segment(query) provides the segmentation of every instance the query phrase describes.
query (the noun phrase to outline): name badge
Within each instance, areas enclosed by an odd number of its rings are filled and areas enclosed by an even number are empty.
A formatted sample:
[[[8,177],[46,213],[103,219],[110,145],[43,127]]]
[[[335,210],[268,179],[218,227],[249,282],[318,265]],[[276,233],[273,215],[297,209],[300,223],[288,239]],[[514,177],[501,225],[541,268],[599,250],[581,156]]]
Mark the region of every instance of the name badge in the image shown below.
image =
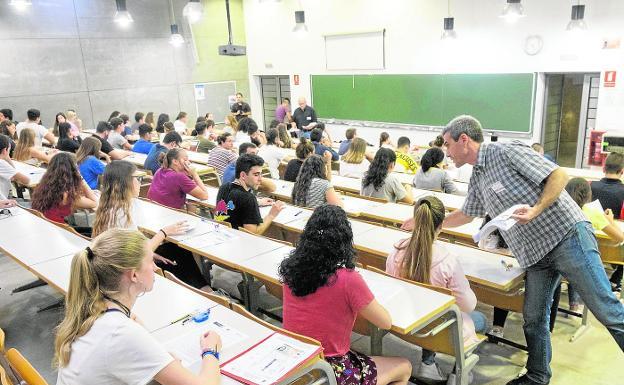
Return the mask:
[[[505,188],[500,181],[498,181],[492,185],[491,188],[494,192],[499,193],[500,193],[506,190]]]
[[[310,121],[311,119],[311,117],[306,117],[306,120]]]

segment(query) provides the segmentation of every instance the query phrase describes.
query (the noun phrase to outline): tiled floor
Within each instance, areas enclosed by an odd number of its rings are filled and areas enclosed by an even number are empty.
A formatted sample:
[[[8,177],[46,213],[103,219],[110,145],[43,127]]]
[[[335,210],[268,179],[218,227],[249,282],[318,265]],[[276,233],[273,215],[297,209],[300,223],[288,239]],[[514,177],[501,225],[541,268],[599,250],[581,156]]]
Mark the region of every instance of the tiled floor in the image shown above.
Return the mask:
[[[16,347],[26,356],[52,385],[56,382],[55,370],[51,367],[54,329],[62,317],[62,310],[53,310],[37,314],[37,309],[51,303],[61,297],[50,288],[43,287],[11,295],[11,290],[34,279],[31,274],[8,258],[0,255],[0,325],[7,334],[7,347]],[[624,385],[622,370],[624,366],[624,356],[612,339],[606,329],[593,320],[593,327],[576,342],[571,343],[567,340],[580,323],[579,319],[566,319],[560,316],[553,337],[553,374],[552,385]],[[480,360],[474,372],[474,384],[502,385],[514,377],[522,368],[526,359],[526,354],[513,348],[485,343],[479,349]],[[390,335],[384,338],[384,354],[408,357],[416,368],[420,360],[420,350]],[[236,288],[240,275],[215,268],[214,284],[238,295]],[[510,316],[505,329],[506,336],[520,342],[524,342],[521,326],[522,316],[515,314]],[[368,337],[353,335],[353,349],[367,353],[369,344]],[[274,307],[278,302],[263,291],[262,302],[264,307]],[[452,364],[451,358],[437,355],[444,369],[450,371]],[[491,318],[491,307],[481,305],[479,309]]]

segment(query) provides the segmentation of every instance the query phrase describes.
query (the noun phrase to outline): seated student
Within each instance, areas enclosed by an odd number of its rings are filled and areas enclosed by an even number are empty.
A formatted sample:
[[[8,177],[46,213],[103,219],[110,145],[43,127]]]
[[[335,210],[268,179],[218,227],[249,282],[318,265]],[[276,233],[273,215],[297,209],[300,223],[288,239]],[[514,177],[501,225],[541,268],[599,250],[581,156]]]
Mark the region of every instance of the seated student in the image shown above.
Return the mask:
[[[320,129],[316,128],[312,130],[310,135],[310,139],[315,147],[315,154],[322,156],[327,152],[331,155],[331,161],[339,161],[339,155],[331,147],[331,142],[327,139],[322,137],[323,131]]]
[[[124,137],[129,136],[133,134],[132,130],[132,126],[130,124],[130,119],[128,115],[126,114],[120,114],[117,118],[121,119],[123,123],[124,129],[122,133]],[[111,118],[109,118],[109,122]]]
[[[274,128],[272,128],[267,131],[266,137],[267,139],[267,143],[259,148],[258,155],[263,158],[268,166],[272,179],[279,179],[279,174],[278,167],[285,155],[280,148],[281,144],[278,131]]]
[[[396,151],[395,151],[397,159],[396,164],[397,171],[411,173],[415,173],[418,169],[418,165],[412,156],[409,154],[411,143],[409,138],[403,136],[398,139],[397,146]]]
[[[76,134],[76,130],[72,130],[71,124],[64,122],[59,124],[58,128],[59,136],[56,146],[57,150],[75,153],[78,149],[82,143],[82,139],[79,134]]]
[[[187,130],[188,114],[185,112],[181,111],[177,116],[175,121],[174,123],[174,127],[175,131],[179,133],[181,135],[186,135]]]
[[[219,356],[221,341],[219,335],[212,331],[205,331],[198,340],[202,354],[200,374],[195,374],[184,367],[179,359],[174,358],[142,325],[141,321],[131,311],[138,297],[153,289],[155,279],[153,253],[143,234],[137,231],[124,229],[111,229],[97,236],[87,248],[76,253],[72,259],[69,286],[65,302],[65,315],[56,332],[54,362],[58,369],[57,385],[69,385],[148,384],[153,380],[164,385],[176,385],[191,384],[212,385],[220,383]]]
[[[6,199],[11,197],[12,183],[14,181],[23,185],[28,185],[30,181],[29,177],[26,175],[17,171],[13,162],[9,156],[9,152],[11,143],[11,140],[8,136],[0,134],[0,199]]]
[[[234,140],[231,134],[225,133],[216,138],[218,146],[211,151],[208,156],[207,165],[214,168],[219,176],[222,177],[225,169],[229,164],[236,161],[237,155],[233,151]]]
[[[338,153],[341,156],[345,154],[346,154],[349,149],[351,143],[357,136],[357,130],[354,128],[350,128],[346,130],[345,134],[346,140],[341,141]],[[365,144],[366,146],[366,141]]]
[[[196,151],[202,153],[208,153],[217,146],[215,143],[209,139],[211,133],[207,129],[209,125],[205,122],[200,122],[195,125],[195,131],[199,142],[198,143]]]
[[[556,163],[555,159],[549,154],[545,154],[544,149],[544,147],[539,143],[533,143],[531,146],[533,150],[537,152],[546,159],[554,163]]]
[[[138,126],[138,132],[139,138],[132,147],[132,151],[138,153],[146,154],[147,155],[156,144],[152,142],[152,133],[153,129],[151,125],[145,123]]]
[[[37,165],[42,162],[45,163],[49,163],[53,155],[59,151],[55,150],[51,150],[49,155],[43,149],[35,147],[35,134],[33,130],[29,128],[25,128],[20,131],[19,139],[14,152],[14,159],[18,161],[33,165]]]
[[[290,149],[295,148],[295,145],[292,140],[290,134],[288,130],[288,126],[284,123],[280,123],[277,127],[278,132],[279,136],[280,145],[278,145],[282,148]]]
[[[134,177],[137,167],[127,161],[116,161],[107,166],[102,179],[101,195],[94,223],[92,236],[95,237],[111,228],[121,228],[137,230],[137,226],[133,219],[138,213],[135,204],[140,192],[140,184],[138,178]],[[185,222],[177,222],[164,227],[155,234],[148,242],[150,247],[155,253],[154,258],[162,268],[173,273],[177,277],[190,285],[200,289],[206,287],[207,283],[193,257],[192,253],[179,247],[175,243],[164,242],[167,236],[184,234],[188,229]]]
[[[91,189],[98,189],[99,176],[103,174],[106,166],[98,158],[98,154],[100,153],[101,143],[96,139],[92,137],[87,137],[82,143],[76,154],[76,159],[79,170],[82,177]]]
[[[390,135],[386,132],[382,132],[380,135],[379,144],[379,148],[386,148],[394,150],[395,146],[394,145],[390,139]]]
[[[233,114],[229,114],[225,116],[225,120],[223,129],[223,132],[229,133],[235,136],[235,138],[238,130],[238,123],[236,119]]]
[[[229,183],[233,182],[236,178],[236,172],[235,174],[236,166],[236,162],[231,162],[225,169],[223,175],[221,179],[221,183]],[[239,147],[239,156],[245,154],[258,155],[258,149],[256,145],[252,143],[242,143]]]
[[[479,341],[475,332],[484,332],[486,328],[486,317],[481,313],[475,311],[477,300],[457,258],[445,248],[444,243],[436,240],[445,217],[445,207],[437,197],[429,196],[418,200],[414,208],[414,222],[418,224],[412,232],[411,238],[407,238],[395,244],[395,248],[387,258],[386,267],[386,272],[394,276],[450,289],[462,313],[464,343],[469,346]],[[431,380],[446,380],[435,361],[435,352],[422,349],[422,364],[416,373],[416,377]]]
[[[284,180],[292,182],[295,182],[300,170],[303,163],[308,157],[314,154],[315,149],[313,144],[304,137],[300,137],[300,141],[295,150],[295,153],[297,157],[296,159],[291,159],[287,164],[284,175]]]
[[[263,234],[270,226],[273,220],[283,208],[283,202],[278,201],[273,203],[268,215],[264,218],[260,217],[259,205],[258,201],[251,191],[260,188],[262,178],[262,168],[264,164],[264,160],[256,155],[245,154],[238,157],[236,161],[236,173],[237,177],[232,183],[223,183],[220,187],[217,196],[217,206],[221,201],[229,207],[225,212],[219,213],[226,217],[226,221],[230,223],[234,229],[242,227],[255,234]]]
[[[18,123],[16,127],[16,131],[18,136],[20,135],[22,130],[26,128],[29,128],[33,130],[35,135],[35,146],[42,146],[42,139],[46,139],[51,145],[54,145],[56,141],[56,138],[51,131],[50,131],[42,125],[41,126],[40,111],[37,109],[29,109],[27,112],[27,121]]]
[[[413,180],[412,184],[415,188],[428,190],[439,191],[446,193],[453,194],[458,192],[458,190],[449,174],[444,170],[442,169],[445,156],[443,151],[440,148],[434,147],[427,150],[421,159],[421,167],[417,172]]]
[[[239,132],[241,131],[246,132],[249,137],[251,142],[255,144],[259,147],[266,144],[267,142],[265,134],[262,132],[260,132],[257,123],[252,119],[247,117],[242,119],[238,122],[238,126]]]
[[[328,159],[324,159],[317,155],[312,155],[304,161],[292,191],[292,202],[296,205],[313,208],[315,208],[326,203],[343,207],[342,199],[339,194],[335,191],[330,182],[331,176],[331,163]]]
[[[598,199],[604,209],[610,209],[616,219],[622,219],[621,212],[624,207],[624,185],[621,180],[624,173],[624,155],[616,152],[611,152],[607,157],[605,161],[604,170],[605,176],[600,180],[591,182],[592,195],[594,199]],[[620,292],[624,269],[622,265],[613,265],[615,270],[610,279],[613,291]]]
[[[132,151],[132,146],[125,137],[124,133],[125,127],[122,119],[118,118],[112,118],[109,122],[113,129],[111,130],[107,140],[115,150],[123,150]]]
[[[328,130],[326,130],[325,123],[321,122],[317,122],[314,127],[320,129],[322,132],[322,138],[327,139],[327,141],[330,145],[328,146],[331,147],[332,140]]]
[[[367,145],[365,140],[357,137],[352,140],[349,149],[341,158],[340,163],[339,172],[341,176],[356,178],[362,178],[364,174],[370,168],[370,163],[366,156]]]
[[[107,140],[110,133],[113,128],[109,122],[100,121],[96,128],[96,132],[91,136],[97,139],[101,142],[101,152],[104,154],[107,161],[110,162],[111,159],[116,160],[122,159],[131,153],[121,150],[115,150]]]
[[[77,209],[93,209],[97,207],[98,199],[92,190],[83,179],[78,169],[74,155],[66,152],[61,152],[52,157],[47,169],[41,180],[34,190],[32,196],[32,208],[40,212],[47,218],[52,221],[60,223],[65,223],[64,218],[70,215]]]
[[[144,169],[152,172],[153,176],[161,166],[162,158],[166,152],[172,149],[179,147],[182,141],[181,137],[176,131],[172,131],[165,134],[162,144],[158,143],[155,144],[150,151],[147,156],[144,163]]]
[[[288,330],[317,340],[322,344],[325,360],[333,367],[338,385],[384,385],[388,384],[407,385],[412,370],[410,362],[406,358],[398,357],[367,356],[350,349],[351,334],[357,315],[381,329],[388,330],[392,325],[391,317],[386,309],[378,302],[362,277],[355,269],[356,265],[352,230],[344,210],[332,205],[324,205],[317,208],[307,222],[296,248],[280,263],[279,272],[283,285],[283,327]]]
[[[203,183],[195,170],[191,167],[186,150],[174,148],[168,151],[165,155],[161,168],[155,173],[147,195],[148,198],[163,205],[173,208],[179,209],[184,207],[186,202],[186,195],[189,194],[198,199],[203,200],[208,199],[208,194],[206,186]]]
[[[380,148],[377,152],[368,170],[362,179],[361,195],[385,199],[392,203],[398,201],[409,204],[413,204],[412,190],[410,185],[403,186],[399,179],[392,173],[396,160],[396,156],[393,150],[386,148]]]
[[[429,142],[429,146],[432,147],[436,147],[442,149],[444,145],[444,140],[442,136],[443,135],[437,135],[435,139]]]
[[[16,146],[16,142],[18,138],[16,131],[16,127],[14,122],[8,119],[0,120],[0,134],[5,135],[10,138],[10,147],[9,154],[12,158]]]
[[[136,112],[134,117],[135,121],[129,128],[126,121],[124,123],[126,127],[124,131],[124,136],[130,136],[135,134],[139,131],[139,127],[144,124],[146,123],[145,120],[145,114],[141,112]]]

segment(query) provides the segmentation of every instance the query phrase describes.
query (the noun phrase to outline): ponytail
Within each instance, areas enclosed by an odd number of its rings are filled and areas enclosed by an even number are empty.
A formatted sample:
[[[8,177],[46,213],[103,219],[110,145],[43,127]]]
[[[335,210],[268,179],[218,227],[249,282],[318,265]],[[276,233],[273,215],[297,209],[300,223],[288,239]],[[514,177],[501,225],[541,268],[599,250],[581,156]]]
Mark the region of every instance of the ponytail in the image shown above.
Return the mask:
[[[185,150],[183,149],[178,148],[174,148],[169,150],[166,154],[161,154],[161,157],[159,157],[159,161],[161,164],[162,168],[171,168],[171,167],[173,160],[178,159],[180,155],[180,153]]]
[[[445,216],[445,209],[443,203],[437,198],[432,196],[428,196],[420,199],[416,204],[414,211],[414,228],[410,239],[407,245],[400,248],[399,250],[406,250],[400,271],[401,277],[410,279],[414,281],[423,283],[430,284],[430,276],[432,261],[433,247],[433,243],[436,237],[436,231],[441,226]]]
[[[113,229],[105,232],[93,240],[91,246],[75,254],[71,264],[69,288],[65,300],[65,317],[57,329],[55,341],[55,352],[54,363],[59,367],[67,366],[70,360],[71,346],[75,340],[87,333],[96,321],[106,310],[106,304],[104,296],[112,296],[119,292],[121,277],[125,271],[140,268],[147,248],[146,238],[139,231],[119,229]]]

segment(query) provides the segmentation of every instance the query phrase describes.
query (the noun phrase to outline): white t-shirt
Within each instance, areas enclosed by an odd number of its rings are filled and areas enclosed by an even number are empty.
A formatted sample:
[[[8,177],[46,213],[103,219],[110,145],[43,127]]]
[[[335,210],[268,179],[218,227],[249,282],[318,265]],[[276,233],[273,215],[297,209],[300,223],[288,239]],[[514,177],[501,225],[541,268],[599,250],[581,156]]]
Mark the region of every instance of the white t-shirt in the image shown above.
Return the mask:
[[[11,184],[11,180],[17,172],[17,170],[11,166],[8,162],[3,159],[0,159],[0,196],[7,198],[10,194],[12,185]]]
[[[35,134],[35,146],[40,147],[42,144],[42,140],[49,131],[43,126],[34,122],[21,122],[16,125],[16,130],[18,137],[20,134],[22,129],[27,128],[32,128]]]
[[[268,166],[273,179],[279,179],[279,174],[278,167],[281,161],[285,155],[278,146],[272,145],[264,145],[258,150],[258,154],[265,162]]]
[[[243,143],[250,143],[252,142],[250,136],[242,131],[238,131],[234,139],[234,143],[237,145],[239,145]]]
[[[118,385],[122,384],[131,385],[144,385],[150,383],[156,374],[173,361],[173,357],[140,325],[123,314],[115,311],[106,313],[96,320],[90,330],[84,335],[75,340],[71,347],[71,357],[68,365],[58,369],[57,385]]]
[[[365,157],[362,162],[358,164],[354,163],[348,163],[341,160],[339,168],[339,174],[342,176],[354,178],[362,178],[364,174],[369,169],[370,163]]]
[[[186,135],[186,130],[187,128],[185,123],[179,120],[176,120],[174,123],[174,130],[180,134],[181,135]]]

